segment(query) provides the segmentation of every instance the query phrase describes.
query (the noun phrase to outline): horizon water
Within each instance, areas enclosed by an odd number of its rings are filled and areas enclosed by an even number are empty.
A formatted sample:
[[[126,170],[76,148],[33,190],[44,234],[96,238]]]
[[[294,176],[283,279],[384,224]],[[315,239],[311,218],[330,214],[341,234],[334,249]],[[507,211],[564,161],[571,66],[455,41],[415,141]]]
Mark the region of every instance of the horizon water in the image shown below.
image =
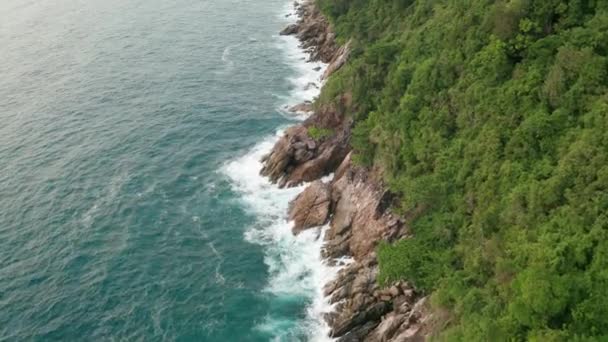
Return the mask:
[[[294,37],[280,37],[277,32],[290,22],[291,1],[178,0],[170,4],[159,0],[90,1],[60,0],[52,2],[8,0],[0,3],[0,43],[3,47],[0,66],[0,260],[0,341],[27,340],[49,341],[102,340],[183,341],[326,341],[328,329],[322,315],[329,310],[321,289],[337,272],[320,258],[323,229],[309,230],[295,238],[286,219],[287,204],[304,188],[279,189],[259,175],[260,160],[278,138],[281,129],[300,119],[283,109],[314,97],[319,90],[307,84],[319,81],[324,65],[307,62]]]

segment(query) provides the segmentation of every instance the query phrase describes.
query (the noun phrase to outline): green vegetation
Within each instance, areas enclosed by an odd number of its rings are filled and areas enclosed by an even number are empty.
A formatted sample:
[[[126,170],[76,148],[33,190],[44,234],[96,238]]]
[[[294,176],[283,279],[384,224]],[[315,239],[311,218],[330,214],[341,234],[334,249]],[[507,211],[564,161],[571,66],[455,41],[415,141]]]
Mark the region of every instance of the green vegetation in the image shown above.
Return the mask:
[[[352,40],[353,49],[349,63],[330,78],[319,100],[327,102],[348,91],[355,105],[350,110],[356,121],[352,143],[359,163],[379,166],[390,189],[402,199],[397,211],[417,217],[412,223],[412,238],[378,248],[382,282],[406,278],[431,295],[436,307],[449,310],[452,320],[439,339],[454,341],[608,341],[608,0],[317,0],[334,24],[340,41]]]
[[[312,127],[309,127],[307,132],[309,136],[313,139],[318,141],[330,137],[334,135],[334,131],[332,129],[326,128],[321,128],[314,126],[310,126]]]

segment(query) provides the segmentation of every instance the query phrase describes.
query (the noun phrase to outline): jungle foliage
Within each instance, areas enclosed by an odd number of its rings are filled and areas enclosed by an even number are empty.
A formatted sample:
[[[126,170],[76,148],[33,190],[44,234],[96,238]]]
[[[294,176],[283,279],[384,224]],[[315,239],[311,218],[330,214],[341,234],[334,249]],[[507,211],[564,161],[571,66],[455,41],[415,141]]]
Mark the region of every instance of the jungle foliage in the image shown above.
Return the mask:
[[[420,212],[411,224],[413,237],[378,247],[382,283],[405,278],[432,296],[434,306],[450,312],[451,321],[438,339],[460,341],[559,341],[608,340],[608,0],[316,0],[332,22],[340,41],[352,40],[351,61],[328,80],[319,101],[333,101],[340,93],[352,93],[354,106],[350,110],[356,121],[352,142],[359,163],[376,166],[383,171],[387,186],[401,199],[395,210],[405,213]]]

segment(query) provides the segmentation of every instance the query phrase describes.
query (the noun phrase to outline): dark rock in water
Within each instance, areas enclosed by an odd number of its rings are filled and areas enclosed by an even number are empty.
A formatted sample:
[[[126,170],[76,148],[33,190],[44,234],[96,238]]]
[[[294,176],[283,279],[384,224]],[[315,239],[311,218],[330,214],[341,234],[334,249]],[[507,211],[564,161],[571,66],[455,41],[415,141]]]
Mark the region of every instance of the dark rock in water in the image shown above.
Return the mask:
[[[305,87],[304,90],[310,90],[312,88],[319,89],[318,85],[317,84],[313,82],[309,82]]]
[[[329,185],[319,181],[315,181],[310,185],[290,203],[290,207],[289,218],[294,220],[293,232],[296,234],[306,229],[320,226],[326,223],[329,217],[331,198],[330,189]]]
[[[280,30],[280,35],[293,35],[297,33],[299,28],[300,27],[296,24],[292,24],[288,26],[281,31]]]
[[[317,67],[313,68],[313,71],[317,72],[321,70],[321,67]]]

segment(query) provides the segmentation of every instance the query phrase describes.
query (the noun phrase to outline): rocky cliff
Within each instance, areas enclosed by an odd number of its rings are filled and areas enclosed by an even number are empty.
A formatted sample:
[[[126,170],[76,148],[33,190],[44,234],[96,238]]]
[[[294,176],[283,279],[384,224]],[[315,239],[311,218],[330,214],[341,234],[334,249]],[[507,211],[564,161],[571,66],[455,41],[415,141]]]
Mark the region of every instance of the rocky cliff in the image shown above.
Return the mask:
[[[423,341],[428,333],[425,323],[432,319],[428,313],[427,299],[419,294],[409,283],[401,282],[382,287],[377,281],[378,268],[374,249],[380,241],[391,241],[408,236],[407,222],[390,212],[393,196],[385,190],[376,172],[356,166],[351,162],[350,140],[352,121],[344,111],[352,105],[349,94],[344,94],[333,104],[316,107],[306,103],[299,106],[313,111],[312,115],[303,122],[288,129],[267,156],[263,158],[264,167],[260,172],[282,187],[296,186],[305,182],[313,182],[290,204],[289,217],[294,221],[293,234],[329,223],[323,255],[329,263],[347,257],[352,261],[341,270],[335,280],[325,286],[325,293],[336,309],[325,318],[331,328],[331,336],[340,341]],[[312,2],[296,3],[299,21],[281,31],[285,35],[296,35],[300,40],[303,48],[309,52],[311,60],[320,60],[329,64],[323,77],[327,78],[347,61],[349,54],[349,44],[337,47],[331,26]],[[333,172],[335,177],[325,184],[319,179]]]

